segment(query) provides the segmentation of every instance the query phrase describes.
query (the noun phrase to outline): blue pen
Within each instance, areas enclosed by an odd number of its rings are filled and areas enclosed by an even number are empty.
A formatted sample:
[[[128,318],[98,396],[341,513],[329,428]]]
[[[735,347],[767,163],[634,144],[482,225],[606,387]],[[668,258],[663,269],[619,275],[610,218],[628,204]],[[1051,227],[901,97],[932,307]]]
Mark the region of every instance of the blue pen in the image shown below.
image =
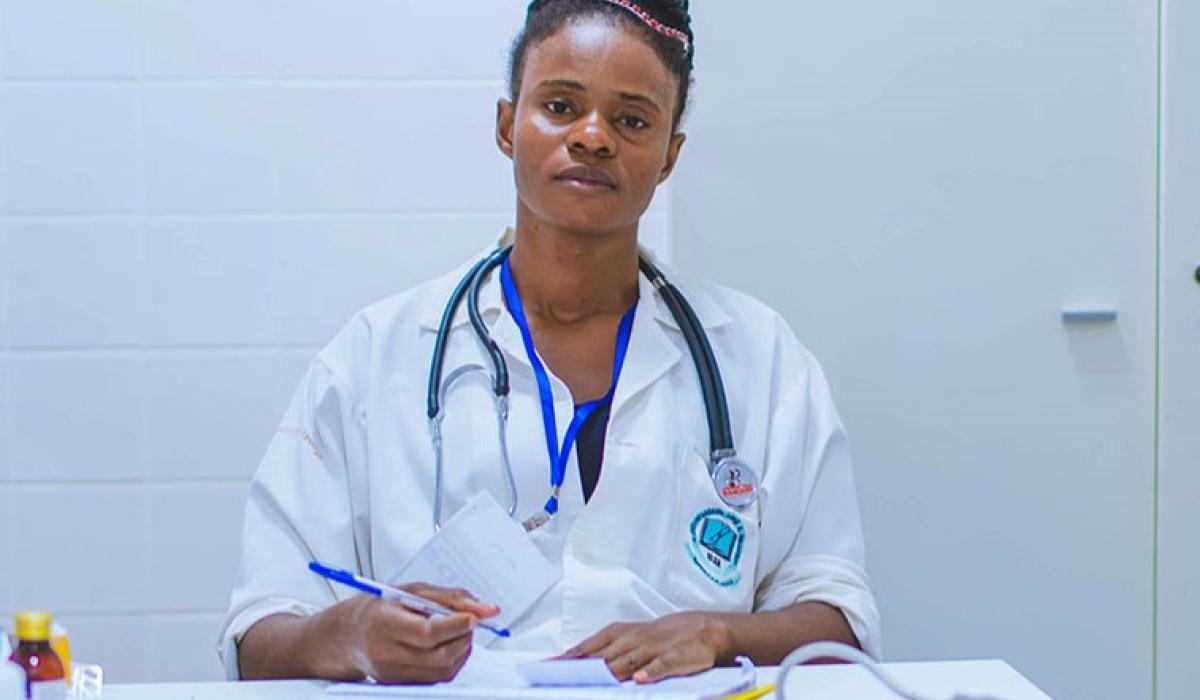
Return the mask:
[[[431,616],[446,616],[456,614],[457,612],[419,596],[357,575],[349,571],[331,568],[323,565],[315,561],[311,561],[308,568],[315,573],[328,579],[370,594],[398,602],[410,609]],[[506,628],[499,628],[479,621],[478,626],[504,638],[511,637],[511,632]]]

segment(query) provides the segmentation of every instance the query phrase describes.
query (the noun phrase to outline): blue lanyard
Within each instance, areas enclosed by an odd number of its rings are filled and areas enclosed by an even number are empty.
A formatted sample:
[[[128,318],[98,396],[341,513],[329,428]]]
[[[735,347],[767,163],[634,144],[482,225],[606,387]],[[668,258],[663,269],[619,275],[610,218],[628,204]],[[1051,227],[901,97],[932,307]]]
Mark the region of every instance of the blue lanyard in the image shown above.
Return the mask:
[[[559,506],[559,497],[570,455],[579,431],[590,416],[599,408],[611,400],[615,392],[630,341],[636,304],[625,313],[619,325],[611,386],[605,397],[577,406],[561,446],[557,442],[557,427],[552,390],[547,372],[536,351],[529,326],[512,275],[508,258],[504,259],[501,270],[501,279],[505,299],[515,322],[520,330],[525,348],[538,384],[547,447],[551,469],[551,494],[545,505],[545,512],[550,515],[556,514]]]

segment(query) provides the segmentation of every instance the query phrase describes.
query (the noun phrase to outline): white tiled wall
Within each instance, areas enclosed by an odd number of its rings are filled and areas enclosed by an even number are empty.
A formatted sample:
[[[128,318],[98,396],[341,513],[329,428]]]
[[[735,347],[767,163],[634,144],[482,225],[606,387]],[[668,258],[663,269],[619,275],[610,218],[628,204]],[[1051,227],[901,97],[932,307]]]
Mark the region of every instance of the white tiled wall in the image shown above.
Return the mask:
[[[214,640],[234,571],[245,486],[296,382],[314,353],[357,308],[448,268],[484,246],[510,219],[514,196],[508,163],[495,149],[491,127],[508,45],[526,1],[337,0],[0,0],[0,616],[27,607],[49,607],[70,627],[77,658],[103,663],[111,681],[218,679]],[[645,223],[647,242],[668,246],[668,211],[657,203]]]

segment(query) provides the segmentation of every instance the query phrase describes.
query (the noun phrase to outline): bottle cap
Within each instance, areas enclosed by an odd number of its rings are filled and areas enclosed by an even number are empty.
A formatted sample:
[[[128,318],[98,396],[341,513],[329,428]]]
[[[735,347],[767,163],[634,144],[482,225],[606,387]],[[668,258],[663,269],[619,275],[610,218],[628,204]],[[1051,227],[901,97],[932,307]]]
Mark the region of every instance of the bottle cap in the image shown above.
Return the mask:
[[[16,613],[14,617],[16,637],[22,641],[48,641],[50,637],[50,613],[28,611]]]

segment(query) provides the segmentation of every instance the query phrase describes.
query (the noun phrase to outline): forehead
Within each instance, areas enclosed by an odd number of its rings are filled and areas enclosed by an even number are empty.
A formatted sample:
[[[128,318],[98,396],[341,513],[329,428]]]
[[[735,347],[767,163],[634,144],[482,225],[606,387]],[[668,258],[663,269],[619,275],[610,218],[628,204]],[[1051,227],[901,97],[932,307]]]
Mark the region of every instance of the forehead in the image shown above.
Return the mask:
[[[524,68],[522,91],[536,87],[539,82],[547,80],[572,80],[580,83],[590,90],[636,92],[652,97],[669,111],[676,97],[677,80],[642,37],[624,26],[623,22],[595,16],[570,22],[562,29],[531,48]]]

